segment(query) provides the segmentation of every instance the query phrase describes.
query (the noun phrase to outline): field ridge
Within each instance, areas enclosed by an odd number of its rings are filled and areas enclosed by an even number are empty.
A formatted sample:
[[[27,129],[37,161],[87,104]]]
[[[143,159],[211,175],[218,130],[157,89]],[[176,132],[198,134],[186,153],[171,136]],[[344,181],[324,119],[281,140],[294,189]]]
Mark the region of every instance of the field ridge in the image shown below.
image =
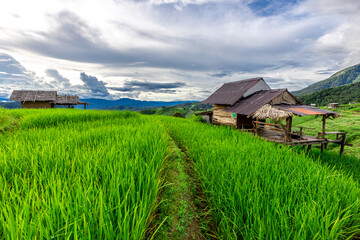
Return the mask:
[[[170,154],[167,159],[164,176],[165,180],[163,189],[158,198],[163,200],[157,209],[155,223],[150,224],[151,228],[148,238],[151,236],[154,239],[180,239],[192,240],[215,239],[215,225],[210,215],[210,211],[205,196],[198,178],[194,170],[192,161],[188,156],[185,149],[173,135],[169,134],[169,142]]]

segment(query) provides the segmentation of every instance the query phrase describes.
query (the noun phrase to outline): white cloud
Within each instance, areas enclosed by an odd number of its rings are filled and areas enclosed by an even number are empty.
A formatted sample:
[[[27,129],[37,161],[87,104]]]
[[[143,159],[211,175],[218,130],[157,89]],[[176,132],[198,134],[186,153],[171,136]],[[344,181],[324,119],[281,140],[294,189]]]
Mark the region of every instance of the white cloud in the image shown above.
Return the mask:
[[[2,4],[0,11],[0,51],[11,55],[25,67],[36,83],[43,82],[51,85],[55,75],[46,74],[46,69],[53,69],[59,74],[56,79],[66,79],[70,82],[57,85],[66,91],[66,86],[73,86],[84,95],[92,96],[91,89],[82,87],[84,83],[80,78],[80,73],[85,72],[97,77],[104,83],[103,94],[106,88],[122,87],[126,81],[144,81],[164,83],[181,82],[187,84],[176,90],[176,95],[162,91],[149,93],[143,92],[133,95],[143,99],[156,100],[170,100],[191,98],[202,99],[209,93],[203,91],[213,90],[224,82],[248,77],[263,76],[284,81],[273,83],[273,87],[287,87],[292,91],[327,77],[322,71],[331,72],[358,63],[360,55],[360,18],[358,13],[360,9],[360,2],[356,0],[313,0],[303,1],[268,16],[260,15],[247,6],[253,1],[219,0],[120,0],[115,1],[79,0],[34,1],[12,0]],[[114,97],[127,96],[121,93],[109,89],[109,93]],[[7,61],[3,58],[0,65]],[[225,75],[221,79],[215,76]]]

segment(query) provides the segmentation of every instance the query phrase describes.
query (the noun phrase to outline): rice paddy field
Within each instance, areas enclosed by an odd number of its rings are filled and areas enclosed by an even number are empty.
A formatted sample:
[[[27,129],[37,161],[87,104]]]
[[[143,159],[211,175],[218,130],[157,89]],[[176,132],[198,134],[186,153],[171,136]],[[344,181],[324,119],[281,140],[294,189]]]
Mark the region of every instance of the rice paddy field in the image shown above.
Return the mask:
[[[0,110],[0,239],[166,239],[168,229],[166,223],[174,219],[173,213],[159,214],[164,205],[171,203],[169,195],[164,194],[164,188],[172,188],[164,172],[173,160],[184,165],[191,165],[191,175],[202,190],[212,224],[211,235],[201,223],[203,214],[193,214],[198,219],[201,235],[182,230],[181,235],[170,234],[175,239],[358,239],[360,235],[360,190],[358,169],[350,169],[349,165],[335,165],[333,161],[342,161],[331,152],[321,157],[315,154],[307,155],[298,150],[273,144],[226,127],[211,126],[191,120],[160,116],[147,116],[129,112],[107,111],[88,111],[69,109],[31,110]],[[175,151],[181,151],[177,158],[170,157]],[[175,221],[178,225],[187,223]],[[181,174],[186,174],[187,166]]]

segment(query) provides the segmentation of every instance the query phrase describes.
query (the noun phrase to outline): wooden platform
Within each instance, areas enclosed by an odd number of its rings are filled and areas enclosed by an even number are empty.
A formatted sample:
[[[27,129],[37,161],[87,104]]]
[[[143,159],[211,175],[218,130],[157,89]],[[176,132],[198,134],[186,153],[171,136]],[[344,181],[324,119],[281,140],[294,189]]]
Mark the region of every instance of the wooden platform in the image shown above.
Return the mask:
[[[257,131],[257,135],[269,141],[286,145],[293,146],[304,146],[302,147],[308,146],[307,153],[313,145],[320,145],[322,151],[327,148],[328,144],[331,143],[340,144],[340,155],[343,153],[345,145],[352,146],[351,144],[347,144],[345,141],[346,134],[339,132],[326,132],[325,135],[336,134],[336,140],[329,139],[318,137],[322,135],[316,137],[307,135],[291,134],[290,137],[287,137],[287,141],[284,141],[284,134],[272,131],[273,130],[269,131],[263,128],[261,132]]]
[[[258,134],[267,140],[278,143],[283,143],[287,145],[295,146],[297,145],[301,145],[318,144],[327,143],[327,139],[323,139],[317,138],[313,136],[303,135],[302,136],[294,134],[291,134],[291,138],[288,139],[290,140],[284,143],[284,135],[280,133],[275,133],[271,131],[269,131],[263,130],[262,134]]]

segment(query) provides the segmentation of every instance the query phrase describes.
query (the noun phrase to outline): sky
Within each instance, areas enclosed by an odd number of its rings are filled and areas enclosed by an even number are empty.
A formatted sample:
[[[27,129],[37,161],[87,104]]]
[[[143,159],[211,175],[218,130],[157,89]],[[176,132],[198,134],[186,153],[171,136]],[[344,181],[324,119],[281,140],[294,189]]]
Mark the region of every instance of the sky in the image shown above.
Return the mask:
[[[263,77],[272,88],[287,88],[292,91],[301,89],[313,83],[327,78],[339,70],[360,63],[360,0],[354,0],[100,0],[12,0],[1,3],[0,14],[0,98],[7,98],[13,90],[56,90],[62,94],[76,94],[83,98],[102,98],[107,99],[130,98],[142,100],[168,101],[183,100],[203,100],[224,83],[254,77]]]

